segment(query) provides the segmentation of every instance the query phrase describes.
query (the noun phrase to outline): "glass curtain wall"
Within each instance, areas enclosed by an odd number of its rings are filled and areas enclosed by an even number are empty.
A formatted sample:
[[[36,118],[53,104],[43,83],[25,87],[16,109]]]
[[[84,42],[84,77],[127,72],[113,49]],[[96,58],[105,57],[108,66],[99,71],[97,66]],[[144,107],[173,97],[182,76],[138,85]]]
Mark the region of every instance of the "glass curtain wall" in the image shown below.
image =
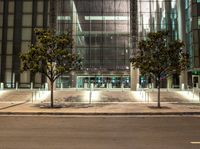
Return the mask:
[[[57,29],[58,32],[64,32],[68,30],[72,30],[75,41],[75,48],[77,52],[81,53],[84,58],[84,67],[90,69],[98,69],[119,70],[123,70],[129,68],[129,61],[128,63],[129,55],[129,49],[130,45],[129,41],[130,27],[130,9],[129,0],[60,0],[58,4]]]
[[[178,39],[178,20],[177,11],[176,0],[139,0],[138,3],[138,26],[139,38],[141,39],[145,38],[146,34],[149,32],[155,32],[161,30],[167,30],[171,33],[170,34],[171,39]]]
[[[178,21],[177,8],[177,4],[176,0],[138,0],[138,41],[139,41],[146,38],[147,33],[152,32],[160,31],[161,30],[165,30],[169,31],[169,40],[175,40],[179,39],[178,34]],[[179,87],[179,76],[174,75],[170,80],[163,79],[162,82],[162,87]],[[148,79],[144,79],[141,75],[140,80],[140,85],[145,86],[143,82],[147,84],[152,82],[148,82]]]
[[[200,37],[200,1],[198,0],[192,0],[194,1],[189,0],[185,0],[185,9],[186,27],[186,47],[190,56],[190,69],[191,71],[189,73],[189,85],[195,87],[199,87],[200,85],[200,63],[200,45],[199,41]]]
[[[84,57],[84,70],[90,75],[96,75],[104,73],[104,74],[108,74],[112,71],[124,72],[125,71],[129,72],[129,67],[130,35],[130,0],[58,0],[57,7],[57,31],[60,32],[72,31],[74,39],[74,49]]]

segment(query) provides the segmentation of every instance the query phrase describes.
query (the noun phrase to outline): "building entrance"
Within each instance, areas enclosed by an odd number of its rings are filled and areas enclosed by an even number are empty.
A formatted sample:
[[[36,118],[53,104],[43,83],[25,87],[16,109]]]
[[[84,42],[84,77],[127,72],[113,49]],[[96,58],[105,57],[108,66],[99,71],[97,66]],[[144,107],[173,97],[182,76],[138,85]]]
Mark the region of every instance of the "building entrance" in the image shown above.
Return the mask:
[[[89,87],[98,88],[123,88],[121,87],[126,88],[130,88],[130,76],[77,76],[77,87],[80,88],[91,88]]]

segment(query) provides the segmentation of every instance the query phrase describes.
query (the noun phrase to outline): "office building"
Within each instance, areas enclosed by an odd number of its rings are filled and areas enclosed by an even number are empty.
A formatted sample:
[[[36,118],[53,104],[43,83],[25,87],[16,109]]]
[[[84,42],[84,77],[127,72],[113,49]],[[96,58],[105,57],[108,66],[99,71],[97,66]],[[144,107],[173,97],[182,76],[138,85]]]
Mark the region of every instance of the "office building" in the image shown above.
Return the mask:
[[[131,69],[129,58],[137,48],[137,42],[145,37],[147,33],[162,30],[168,30],[170,34],[169,40],[175,40],[180,39],[185,41],[186,45],[186,49],[190,53],[191,63],[191,68],[186,72],[182,73],[181,77],[174,75],[170,79],[162,81],[162,87],[178,88],[181,84],[188,85],[196,84],[200,82],[199,59],[199,26],[200,4],[199,0],[143,0],[54,0],[54,6],[55,14],[52,16],[49,0],[0,0],[0,82],[4,83],[4,88],[15,88],[16,84],[21,88],[30,88],[31,81],[37,88],[45,86],[46,78],[40,74],[33,75],[29,72],[20,73],[20,63],[19,54],[28,50],[28,46],[36,42],[34,32],[34,28],[48,28],[52,17],[57,33],[62,33],[71,30],[74,40],[74,49],[84,57],[83,66],[83,70],[78,72],[73,72],[69,74],[65,74],[58,79],[56,83],[56,88],[69,88],[73,87],[82,88],[89,88],[92,82],[96,88],[128,88],[137,89],[141,83],[141,79],[138,71]],[[149,82],[145,80],[145,88]]]

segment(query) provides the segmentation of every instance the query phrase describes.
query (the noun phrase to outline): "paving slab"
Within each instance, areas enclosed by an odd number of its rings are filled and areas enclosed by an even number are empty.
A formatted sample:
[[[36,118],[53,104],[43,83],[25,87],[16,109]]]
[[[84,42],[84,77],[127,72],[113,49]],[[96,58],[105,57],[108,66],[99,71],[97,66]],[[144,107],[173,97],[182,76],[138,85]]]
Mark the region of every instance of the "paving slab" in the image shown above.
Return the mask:
[[[99,90],[90,92],[91,91],[63,90],[56,90],[54,93],[55,104],[57,108],[49,108],[49,98],[50,91],[25,90],[21,91],[14,90],[8,91],[0,92],[0,114],[58,114],[56,115],[63,114],[114,114],[150,114],[200,114],[200,106],[199,97],[197,91],[195,94],[191,91],[162,91],[161,94],[162,108],[160,109],[156,108],[157,102],[157,92],[148,90],[149,91],[106,91],[108,90],[103,91]]]
[[[56,108],[49,108],[48,104],[45,103],[41,104],[23,103],[16,106],[9,106],[9,104],[7,108],[0,109],[0,114],[21,114],[28,115],[26,114],[41,115],[50,115],[75,115],[73,114],[80,115],[132,115],[174,115],[199,115],[200,113],[200,104],[198,103],[189,104],[167,103],[162,103],[162,108],[160,108],[160,109],[156,107],[156,103],[117,103],[103,104],[99,103],[93,104],[78,103],[70,104],[56,104]],[[58,105],[62,105],[59,108]]]

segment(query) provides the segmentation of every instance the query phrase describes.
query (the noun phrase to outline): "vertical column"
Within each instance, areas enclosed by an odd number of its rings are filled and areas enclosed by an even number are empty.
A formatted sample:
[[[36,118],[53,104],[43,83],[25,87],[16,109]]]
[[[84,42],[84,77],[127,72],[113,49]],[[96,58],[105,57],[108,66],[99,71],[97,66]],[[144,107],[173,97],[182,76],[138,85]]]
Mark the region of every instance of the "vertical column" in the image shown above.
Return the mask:
[[[57,0],[50,0],[50,10],[49,14],[50,12],[49,21],[49,26],[51,30],[55,30],[56,28],[56,20],[57,14],[56,16],[57,8]]]
[[[6,57],[7,41],[7,37],[8,21],[8,1],[6,0],[4,0],[4,4],[3,8],[4,6],[3,17],[3,22],[2,35],[3,39],[2,37],[2,53],[0,61],[1,59],[1,69],[0,82],[5,82],[5,77],[6,61]]]
[[[131,75],[131,89],[132,91],[136,91],[138,89],[139,81],[139,69],[133,69],[131,65],[131,71],[130,69]]]
[[[178,21],[178,27],[179,39],[185,42],[186,42],[186,36],[185,38],[186,32],[185,28],[186,30],[185,21],[186,23],[185,18],[185,3],[181,1],[183,0],[177,0],[177,5]],[[184,83],[184,87],[185,89],[188,85],[188,76],[187,71],[185,71],[181,73],[180,78],[180,85],[181,87]],[[186,47],[185,50],[186,52]]]
[[[13,65],[12,70],[14,74],[15,72],[15,82],[13,82],[13,83],[21,81],[20,80],[20,62],[19,55],[21,51],[21,47],[22,33],[22,11],[23,1],[15,1],[14,20],[14,26],[13,43]]]
[[[49,13],[48,15],[49,11],[48,12],[50,5],[49,4],[49,0],[46,0],[42,2],[44,3],[43,6],[43,28],[47,29],[48,27],[49,22],[48,24],[49,19],[48,21]],[[43,74],[41,77],[41,82],[43,85],[46,81],[47,80],[45,76]]]
[[[137,49],[137,45],[138,31],[138,18],[137,14],[138,16],[137,5],[138,1],[136,0],[130,0],[130,17],[131,33],[131,45],[132,51],[129,53],[134,54]],[[135,90],[137,89],[137,85],[139,82],[139,70],[137,69],[133,69],[131,64],[130,68],[131,84],[131,90]]]
[[[35,44],[36,40],[35,34],[34,31],[35,27],[36,29],[37,22],[36,24],[37,18],[37,0],[33,0],[32,3],[32,27],[31,40],[31,44]],[[35,76],[33,73],[30,73],[30,77],[31,89],[34,87],[35,79],[34,75]]]

